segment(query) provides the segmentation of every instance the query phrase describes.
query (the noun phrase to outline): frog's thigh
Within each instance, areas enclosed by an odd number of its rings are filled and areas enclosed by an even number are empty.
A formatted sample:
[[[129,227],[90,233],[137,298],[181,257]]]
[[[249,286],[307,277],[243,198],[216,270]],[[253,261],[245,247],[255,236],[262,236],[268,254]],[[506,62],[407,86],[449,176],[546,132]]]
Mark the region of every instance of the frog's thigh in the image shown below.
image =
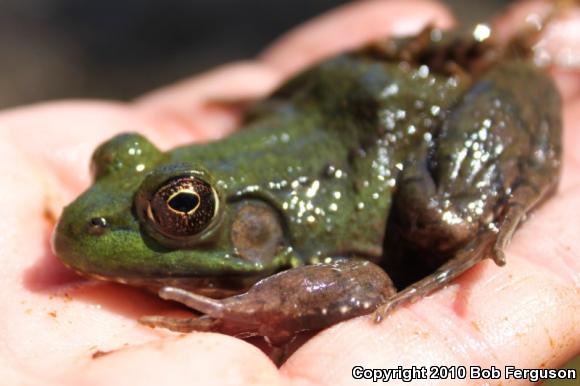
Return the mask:
[[[177,301],[205,314],[204,318],[210,318],[217,322],[212,325],[212,331],[249,336],[254,335],[265,336],[275,341],[282,341],[290,338],[301,331],[321,329],[341,321],[372,312],[379,305],[384,303],[396,291],[388,275],[378,266],[368,261],[356,259],[343,259],[327,263],[297,267],[277,274],[259,281],[248,292],[235,296],[218,300],[209,298],[173,287],[164,287],[159,294],[164,299]],[[192,330],[197,330],[197,324],[159,317],[148,317],[144,322],[149,325],[159,326],[182,331],[190,326]],[[207,322],[203,322],[201,330],[206,331]]]
[[[410,157],[403,172],[397,193],[394,199],[395,213],[395,221],[403,237],[417,248],[435,254],[446,254],[457,249],[474,236],[478,230],[478,223],[474,213],[466,213],[464,209],[471,202],[477,201],[480,197],[468,190],[455,195],[449,195],[440,192],[441,188],[437,188],[434,180],[427,166],[427,149],[422,149]]]
[[[388,312],[400,305],[414,302],[448,283],[489,255],[498,235],[493,229],[481,228],[480,223],[474,213],[465,213],[462,209],[471,202],[476,201],[479,197],[466,191],[461,194],[447,196],[439,191],[427,167],[426,151],[420,151],[411,157],[404,171],[395,200],[396,222],[402,236],[416,248],[434,256],[452,256],[446,262],[430,275],[406,288],[390,298],[378,308],[375,314],[375,319],[378,323]],[[506,233],[506,237],[512,236]]]

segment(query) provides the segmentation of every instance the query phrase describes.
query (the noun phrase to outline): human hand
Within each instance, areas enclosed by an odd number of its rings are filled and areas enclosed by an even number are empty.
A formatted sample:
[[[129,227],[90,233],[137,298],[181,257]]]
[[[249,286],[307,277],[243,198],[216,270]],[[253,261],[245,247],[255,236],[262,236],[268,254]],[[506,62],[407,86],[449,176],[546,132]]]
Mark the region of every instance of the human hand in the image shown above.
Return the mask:
[[[453,22],[447,11],[432,1],[358,1],[304,25],[280,40],[255,61],[230,65],[149,95],[130,104],[104,102],[68,101],[14,109],[0,114],[0,134],[2,218],[0,237],[2,273],[0,368],[3,383],[35,385],[210,384],[361,384],[350,376],[352,367],[387,368],[436,365],[535,368],[558,366],[577,353],[580,347],[580,241],[576,235],[580,225],[580,217],[572,215],[580,208],[580,158],[575,151],[580,142],[580,74],[568,71],[554,73],[565,97],[565,159],[560,193],[541,207],[519,231],[507,252],[508,266],[499,269],[490,261],[484,261],[447,287],[413,305],[400,308],[381,324],[373,325],[369,317],[361,317],[336,325],[316,335],[296,352],[279,371],[256,346],[221,334],[195,333],[184,335],[142,327],[136,321],[139,316],[162,313],[172,307],[148,293],[116,284],[84,280],[69,272],[49,251],[54,216],[89,184],[88,161],[97,144],[122,131],[139,131],[163,148],[224,135],[235,127],[239,112],[204,102],[212,100],[257,97],[269,92],[284,78],[317,59],[382,36],[414,32],[430,22],[446,28]],[[522,6],[500,22],[501,34],[525,13]],[[579,29],[564,37],[564,43],[551,36],[552,44],[567,44],[580,34]],[[110,351],[108,355],[92,357],[94,353]]]

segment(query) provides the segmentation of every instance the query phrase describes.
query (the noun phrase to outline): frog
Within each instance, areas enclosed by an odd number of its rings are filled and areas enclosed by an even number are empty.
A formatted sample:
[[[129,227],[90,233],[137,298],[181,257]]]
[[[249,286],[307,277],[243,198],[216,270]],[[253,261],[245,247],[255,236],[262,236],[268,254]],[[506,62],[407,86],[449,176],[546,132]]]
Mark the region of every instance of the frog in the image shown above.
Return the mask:
[[[219,332],[245,338],[259,335],[274,343],[287,342],[302,332],[319,330],[355,317],[372,314],[377,323],[398,307],[413,302],[446,285],[485,258],[492,258],[499,267],[506,263],[504,249],[528,213],[556,192],[561,167],[561,98],[551,78],[528,57],[529,45],[514,41],[500,44],[478,32],[443,31],[429,26],[416,36],[386,39],[325,60],[289,79],[271,94],[248,108],[241,128],[228,137],[208,143],[185,145],[163,152],[139,133],[124,133],[98,146],[91,159],[92,185],[64,209],[54,232],[53,248],[60,261],[83,276],[145,288],[165,300],[179,302],[193,311],[192,317],[142,316],[141,324],[181,332]],[[387,266],[398,259],[412,270],[432,269],[427,275],[401,287]],[[399,257],[392,245],[404,245],[407,252]]]

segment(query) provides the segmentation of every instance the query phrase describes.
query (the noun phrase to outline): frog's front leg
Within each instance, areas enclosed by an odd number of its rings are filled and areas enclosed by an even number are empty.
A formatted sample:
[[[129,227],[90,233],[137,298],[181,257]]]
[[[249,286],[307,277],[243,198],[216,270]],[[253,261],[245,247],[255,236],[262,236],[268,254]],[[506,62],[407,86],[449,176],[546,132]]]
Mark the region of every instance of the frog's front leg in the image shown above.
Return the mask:
[[[300,332],[321,329],[344,320],[373,312],[377,306],[384,303],[396,291],[388,275],[379,267],[371,262],[358,259],[341,259],[326,263],[303,266],[287,270],[259,281],[245,293],[220,300],[210,298],[174,287],[163,287],[159,293],[162,298],[179,302],[204,314],[200,319],[180,319],[155,316],[142,318],[141,322],[148,325],[168,328],[179,331],[215,331],[246,337],[256,335],[263,336],[276,343],[287,341]]]

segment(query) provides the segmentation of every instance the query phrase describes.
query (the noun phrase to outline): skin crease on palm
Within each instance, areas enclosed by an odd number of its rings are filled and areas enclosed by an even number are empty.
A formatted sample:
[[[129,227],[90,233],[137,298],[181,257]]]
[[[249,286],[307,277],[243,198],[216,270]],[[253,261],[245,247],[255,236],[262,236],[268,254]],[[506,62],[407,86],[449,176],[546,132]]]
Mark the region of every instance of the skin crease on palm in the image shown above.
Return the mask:
[[[565,98],[565,160],[559,194],[536,211],[518,233],[507,251],[508,265],[500,269],[489,260],[479,264],[449,286],[412,305],[403,307],[377,326],[367,317],[360,317],[322,331],[301,347],[279,370],[256,346],[228,336],[208,333],[179,334],[142,327],[135,321],[141,315],[167,313],[173,307],[142,291],[119,285],[82,279],[64,268],[50,251],[51,217],[90,184],[88,165],[93,148],[118,132],[140,131],[165,150],[179,144],[224,136],[237,125],[237,113],[206,101],[257,97],[271,91],[282,79],[315,60],[381,36],[415,32],[429,22],[446,28],[453,23],[449,11],[433,1],[358,1],[324,15],[286,35],[254,61],[232,64],[152,93],[130,104],[99,101],[64,101],[19,108],[0,113],[1,198],[0,249],[1,269],[0,372],[3,385],[177,385],[204,384],[235,385],[316,385],[365,384],[351,378],[351,367],[384,368],[441,365],[517,366],[521,368],[558,367],[580,352],[580,155],[580,70],[558,70],[555,76]],[[547,32],[546,43],[560,48],[580,37],[580,12],[572,12],[570,18],[553,23]],[[497,30],[503,34],[520,24],[531,9],[543,9],[542,5],[526,3],[504,15]],[[110,354],[93,359],[91,354],[113,350]],[[501,384],[517,384],[513,379]]]

